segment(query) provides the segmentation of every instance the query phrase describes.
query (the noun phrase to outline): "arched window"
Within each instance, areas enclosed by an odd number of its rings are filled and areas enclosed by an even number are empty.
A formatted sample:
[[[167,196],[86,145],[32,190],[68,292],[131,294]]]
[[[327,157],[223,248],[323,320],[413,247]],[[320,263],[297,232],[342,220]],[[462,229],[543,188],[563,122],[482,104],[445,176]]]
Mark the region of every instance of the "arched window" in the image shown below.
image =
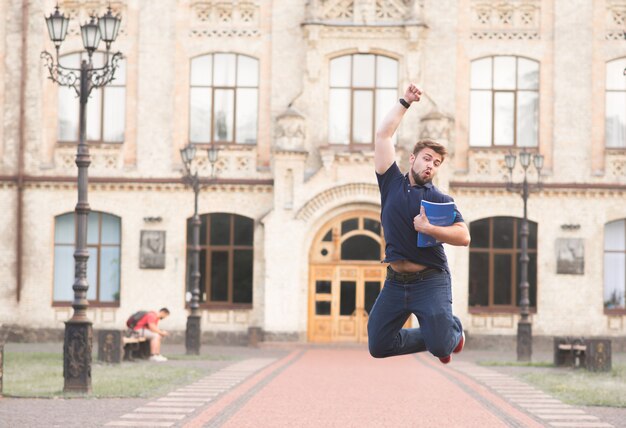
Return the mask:
[[[346,216],[340,221],[336,220],[325,233],[319,242],[315,243],[312,256],[315,262],[324,263],[330,263],[358,261],[379,261],[384,258],[383,249],[384,248],[381,225],[379,221],[367,215]]]
[[[350,237],[342,242],[341,249],[342,260],[380,260],[380,251],[381,247],[378,241],[366,235],[356,235]]]
[[[624,71],[626,68],[626,58],[621,58],[607,63],[606,70],[605,133],[605,144],[607,148],[626,148],[626,80],[624,77]]]
[[[522,220],[514,217],[493,217],[475,221],[470,224],[470,231],[472,238],[470,246],[469,277],[469,309],[491,309],[502,310],[513,309],[519,305],[520,264],[521,246],[519,231]],[[528,274],[530,306],[536,308],[537,264],[537,223],[529,221],[528,253],[529,257]]]
[[[352,145],[360,147],[366,144],[373,144],[374,140],[375,127],[397,101],[398,95],[398,64],[397,60],[381,55],[367,54],[353,54],[334,58],[330,62],[329,127],[328,139],[330,144]]]
[[[121,219],[117,216],[101,212],[91,211],[88,216],[87,247],[89,254],[87,265],[87,279],[89,287],[87,293],[87,298],[90,304],[105,306],[118,305],[120,300],[121,252]],[[73,286],[75,278],[75,261],[73,256],[76,244],[76,227],[73,213],[68,213],[55,217],[54,252],[54,280],[53,301],[57,303],[68,304],[72,302],[74,297]]]
[[[493,56],[472,61],[471,66],[470,125],[470,146],[483,147],[498,146],[538,147],[539,107],[539,62],[517,56]]]
[[[224,213],[213,213],[200,216],[201,223],[200,230],[200,302],[208,306],[214,306],[251,307],[253,294],[253,255],[254,223],[253,219],[234,214]],[[191,291],[192,260],[190,250],[192,243],[192,219],[187,219],[187,290]]]
[[[91,142],[107,142],[118,143],[124,141],[125,125],[125,98],[126,94],[125,81],[126,74],[125,61],[120,59],[115,75],[115,79],[101,89],[95,89],[91,92],[86,113],[87,117],[86,124],[86,141]],[[57,139],[61,142],[77,142],[79,138],[79,100],[74,89],[60,85],[58,95],[58,114]],[[80,68],[81,61],[88,59],[87,55],[82,53],[75,53],[62,56],[59,62],[64,66],[74,68]],[[100,52],[94,52],[92,59],[94,68],[103,67],[105,54]]]
[[[604,230],[604,308],[610,310],[617,310],[624,311],[626,307],[625,295],[626,291],[626,219],[623,219],[606,223]]]
[[[257,144],[259,67],[258,60],[248,56],[231,53],[216,53],[196,57],[191,60],[190,99],[190,119],[189,140],[193,143],[222,143]]]

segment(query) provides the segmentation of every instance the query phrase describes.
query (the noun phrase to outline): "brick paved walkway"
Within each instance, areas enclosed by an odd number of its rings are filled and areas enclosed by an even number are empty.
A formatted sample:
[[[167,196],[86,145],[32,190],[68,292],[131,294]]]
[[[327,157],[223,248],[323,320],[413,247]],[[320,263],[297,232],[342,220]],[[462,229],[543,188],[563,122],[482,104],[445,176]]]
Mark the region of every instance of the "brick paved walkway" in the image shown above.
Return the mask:
[[[614,426],[578,408],[567,405],[514,378],[466,361],[454,361],[445,367],[429,354],[423,354],[378,360],[371,358],[362,348],[297,348],[283,357],[251,358],[222,369],[195,383],[176,390],[163,397],[145,402],[131,411],[112,415],[105,427],[273,427],[549,427],[610,427]]]

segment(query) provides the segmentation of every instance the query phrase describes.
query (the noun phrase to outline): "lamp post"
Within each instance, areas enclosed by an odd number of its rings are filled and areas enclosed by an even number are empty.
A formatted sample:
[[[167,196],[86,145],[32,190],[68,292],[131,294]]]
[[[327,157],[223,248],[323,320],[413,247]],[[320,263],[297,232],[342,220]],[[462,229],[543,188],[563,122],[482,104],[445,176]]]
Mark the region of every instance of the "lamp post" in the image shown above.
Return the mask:
[[[520,232],[521,242],[521,250],[520,265],[521,269],[520,286],[520,319],[518,323],[517,338],[517,357],[518,361],[531,361],[532,349],[532,325],[529,316],[529,307],[530,303],[529,296],[528,267],[529,262],[528,249],[528,243],[529,229],[527,217],[527,203],[530,192],[541,191],[542,185],[540,176],[544,158],[543,155],[537,154],[533,155],[524,149],[519,153],[520,163],[523,169],[523,181],[520,183],[513,183],[513,171],[516,161],[516,155],[512,153],[505,155],[505,162],[509,172],[509,176],[506,187],[507,191],[519,193],[523,200],[523,218]],[[528,169],[531,162],[531,158],[534,166],[537,171],[537,183],[532,184],[528,183],[527,176]]]
[[[88,168],[90,164],[89,148],[86,143],[86,109],[90,93],[95,88],[103,87],[114,79],[114,74],[122,55],[119,51],[110,57],[110,45],[116,39],[122,18],[113,15],[110,6],[104,15],[98,18],[92,16],[89,22],[80,26],[83,44],[88,56],[88,60],[82,60],[80,68],[71,68],[63,66],[59,63],[59,49],[66,36],[70,18],[59,12],[58,4],[53,14],[45,18],[50,38],[55,46],[56,54],[55,58],[45,50],[41,55],[49,72],[49,78],[60,85],[73,88],[79,99],[79,138],[75,163],[78,168],[78,202],[75,208],[75,216],[77,235],[74,256],[75,262],[74,299],[72,305],[74,312],[72,318],[65,323],[64,350],[64,392],[91,393],[92,324],[86,316],[88,283],[87,278],[87,262],[89,255],[86,244],[88,215],[90,211],[87,195],[88,187]],[[98,68],[93,68],[92,57],[101,40],[107,44],[104,65]]]
[[[200,228],[201,222],[198,213],[198,198],[201,187],[200,180],[197,169],[194,163],[196,151],[196,146],[190,143],[184,148],[180,150],[181,157],[183,161],[184,169],[184,174],[183,181],[194,190],[194,212],[192,220],[192,245],[190,249],[192,258],[190,315],[189,313],[187,320],[185,343],[187,355],[199,355],[200,351],[201,328],[200,324],[199,303],[199,297],[200,293],[199,284],[200,278],[199,265],[200,243]],[[218,155],[219,149],[212,144],[209,149],[207,149],[209,161],[211,165],[211,177],[214,177],[214,167]]]

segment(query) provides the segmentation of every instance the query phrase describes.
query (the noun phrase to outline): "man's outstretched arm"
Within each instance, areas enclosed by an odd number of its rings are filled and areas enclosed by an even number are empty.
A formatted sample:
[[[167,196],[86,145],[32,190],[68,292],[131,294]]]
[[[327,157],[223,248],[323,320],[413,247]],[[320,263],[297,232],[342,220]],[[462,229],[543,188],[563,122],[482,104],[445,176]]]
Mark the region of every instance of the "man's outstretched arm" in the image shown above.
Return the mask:
[[[392,136],[396,131],[407,109],[402,105],[398,101],[388,113],[378,127],[376,132],[375,143],[375,169],[378,174],[384,174],[395,160],[395,148],[392,141]],[[409,104],[419,101],[423,92],[411,83],[405,92],[403,99]]]

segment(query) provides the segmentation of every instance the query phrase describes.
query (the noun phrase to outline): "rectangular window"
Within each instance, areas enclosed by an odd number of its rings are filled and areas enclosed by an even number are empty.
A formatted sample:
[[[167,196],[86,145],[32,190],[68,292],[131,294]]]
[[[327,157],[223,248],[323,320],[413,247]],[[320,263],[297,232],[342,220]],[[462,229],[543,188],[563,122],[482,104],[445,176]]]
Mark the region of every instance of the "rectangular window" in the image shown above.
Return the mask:
[[[370,88],[374,86],[375,82],[375,56],[366,54],[357,54],[353,55],[352,78],[352,86],[362,88]]]
[[[604,228],[604,309],[626,311],[626,220],[618,220],[607,223]]]
[[[104,123],[103,136],[104,141],[111,142],[124,142],[125,118],[125,87],[107,87],[103,90],[105,91],[104,104],[104,114],[103,119]]]
[[[200,278],[199,283],[200,301],[204,307],[219,306],[250,307],[253,299],[253,279],[254,253],[253,249],[254,233],[254,220],[238,215],[223,213],[213,213],[200,216],[200,263],[199,268]],[[194,270],[192,253],[193,238],[191,218],[187,220],[187,292],[192,291],[191,274]]]
[[[613,91],[606,93],[605,129],[606,139],[606,147],[611,148],[626,148],[626,91]]]
[[[237,107],[236,112],[236,119],[235,121],[237,125],[236,134],[237,143],[246,144],[256,144],[257,129],[258,91],[257,89],[241,88],[237,90],[237,96],[236,103]]]
[[[330,93],[329,112],[329,142],[332,144],[348,144],[350,140],[350,130],[349,126],[350,120],[350,107],[351,109],[350,93],[350,89],[331,89]]]
[[[228,275],[229,269],[228,256],[228,252],[224,251],[215,251],[211,253],[211,301],[218,302],[228,302]]]
[[[470,145],[481,147],[491,146],[492,142],[491,136],[492,134],[492,93],[489,91],[472,91],[470,103]]]
[[[538,147],[538,139],[539,125],[538,121],[539,101],[537,92],[519,91],[517,95],[516,124],[516,139],[519,147]]]
[[[522,266],[520,262],[521,251],[519,231],[521,220],[513,217],[494,217],[471,222],[470,227],[472,238],[470,246],[469,273],[469,307],[473,312],[490,311],[496,311],[517,312],[520,304],[520,289]],[[528,254],[529,259],[528,266],[529,299],[531,308],[536,308],[537,282],[537,224],[529,221]]]
[[[318,315],[330,315],[331,313],[331,302],[327,301],[316,301],[315,310],[315,314]]]
[[[72,246],[62,245],[55,245],[54,256],[54,291],[53,298],[55,302],[61,301],[65,301],[69,302],[73,300],[74,295],[72,286],[74,282],[74,260],[73,255],[75,250],[73,244]]]
[[[234,91],[229,89],[216,89],[214,92],[214,110],[213,133],[213,137],[216,142],[231,142],[233,138],[234,110]]]
[[[398,60],[380,55],[364,54],[353,54],[335,58],[330,61],[329,74],[328,140],[329,144],[354,145],[357,150],[366,144],[373,145],[375,127],[398,100]],[[397,139],[394,134],[394,144]]]
[[[356,282],[352,281],[340,281],[340,316],[349,316],[353,315],[356,308]]]
[[[58,92],[58,132],[57,136],[59,141],[70,142],[78,141],[79,115],[79,105],[76,101],[76,93],[73,88],[59,87]]]
[[[100,301],[105,302],[114,302],[120,299],[118,294],[120,279],[120,248],[116,246],[114,247],[102,247],[101,252],[101,257],[100,276],[99,280],[100,286]]]
[[[95,89],[91,92],[86,108],[86,124],[85,135],[86,141],[95,143],[106,142],[120,143],[124,141],[126,108],[125,102],[126,94],[126,66],[125,61],[118,61],[113,80],[103,87]],[[59,87],[58,92],[58,106],[57,139],[61,142],[77,142],[79,138],[79,123],[80,105],[78,96],[73,88]],[[79,54],[69,54],[61,57],[60,62],[64,67],[80,68],[81,61],[88,58]],[[92,59],[94,68],[104,67],[105,54],[101,52],[94,52]]]
[[[214,54],[214,80],[213,82],[214,86],[225,86],[234,87],[236,83],[236,55],[232,54]]]
[[[512,291],[511,283],[515,281],[512,275],[512,255],[508,254],[494,254],[494,305],[514,305]]]
[[[537,147],[539,143],[539,62],[528,59],[511,56],[495,56],[472,61],[470,87],[469,144],[473,147],[508,146]]]
[[[511,92],[494,92],[494,145],[499,146],[509,146],[514,144],[514,131],[515,127],[514,116],[515,110],[514,105],[515,93]]]
[[[190,122],[191,126],[190,133],[190,141],[196,143],[207,143],[211,142],[211,121],[207,119],[211,117],[212,105],[212,93],[210,88],[199,88],[191,88],[190,99],[190,114],[191,118]]]
[[[86,279],[88,284],[87,297],[90,305],[101,306],[119,306],[120,294],[121,268],[121,222],[119,217],[109,214],[95,211],[91,211],[88,216],[87,243],[87,249],[89,256],[87,263]],[[74,293],[72,287],[75,281],[75,261],[73,256],[75,251],[77,233],[74,218],[74,212],[55,217],[54,281],[53,298],[55,304],[71,304],[74,298]]]
[[[613,253],[605,252],[604,259],[604,307],[607,309],[626,309],[625,297],[626,271],[626,259],[623,253]]]
[[[253,250],[234,250],[233,254],[234,260],[234,266],[238,267],[234,269],[233,288],[233,303],[252,303],[253,267]]]
[[[258,132],[259,82],[259,67],[258,60],[248,56],[226,53],[199,56],[191,60],[190,92],[190,111],[189,138],[191,143],[256,144]]]
[[[352,139],[354,143],[369,144],[373,143],[373,101],[374,97],[372,91],[364,90],[355,90],[353,93],[353,115],[352,122],[353,126],[352,133]]]
[[[469,303],[470,307],[475,306],[480,306],[485,307],[489,306],[489,273],[490,269],[489,258],[489,253],[479,253],[475,252],[470,254],[470,265]]]
[[[495,56],[493,64],[494,69],[493,82],[493,88],[500,90],[512,90],[516,89],[516,58],[511,56]]]

